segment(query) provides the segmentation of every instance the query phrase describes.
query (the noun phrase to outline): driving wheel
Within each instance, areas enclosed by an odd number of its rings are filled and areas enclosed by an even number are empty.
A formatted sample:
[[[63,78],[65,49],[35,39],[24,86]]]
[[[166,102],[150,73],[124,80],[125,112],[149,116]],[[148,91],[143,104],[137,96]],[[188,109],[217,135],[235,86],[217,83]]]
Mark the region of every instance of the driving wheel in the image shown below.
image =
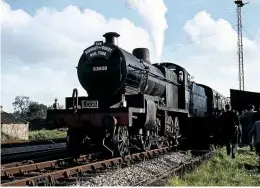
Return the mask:
[[[113,134],[113,138],[114,150],[116,156],[125,156],[130,154],[129,143],[129,135],[128,128],[125,126],[115,126]]]

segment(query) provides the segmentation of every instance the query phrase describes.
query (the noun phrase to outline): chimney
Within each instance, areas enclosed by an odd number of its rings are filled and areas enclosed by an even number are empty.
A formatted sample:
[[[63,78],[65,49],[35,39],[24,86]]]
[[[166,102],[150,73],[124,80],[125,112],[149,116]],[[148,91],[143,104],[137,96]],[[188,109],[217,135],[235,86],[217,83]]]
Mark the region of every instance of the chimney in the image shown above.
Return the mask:
[[[150,57],[149,50],[146,48],[137,48],[135,49],[134,49],[132,53],[135,57],[148,63],[150,63]]]
[[[118,33],[114,32],[110,32],[106,33],[102,36],[105,37],[105,43],[115,45],[117,45],[117,39],[120,35]]]

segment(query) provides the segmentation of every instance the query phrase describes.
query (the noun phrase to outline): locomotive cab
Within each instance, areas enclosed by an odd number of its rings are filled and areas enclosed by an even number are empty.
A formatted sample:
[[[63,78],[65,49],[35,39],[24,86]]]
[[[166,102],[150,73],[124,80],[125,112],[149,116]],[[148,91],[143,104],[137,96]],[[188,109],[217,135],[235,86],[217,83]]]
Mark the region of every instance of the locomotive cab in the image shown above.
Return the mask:
[[[178,78],[178,83],[180,84],[178,90],[178,108],[185,110],[189,110],[190,92],[190,83],[191,85],[190,78],[190,74],[182,67],[173,63],[172,63],[164,62],[166,63],[161,63],[162,66],[166,67],[171,70],[175,72],[177,74]]]

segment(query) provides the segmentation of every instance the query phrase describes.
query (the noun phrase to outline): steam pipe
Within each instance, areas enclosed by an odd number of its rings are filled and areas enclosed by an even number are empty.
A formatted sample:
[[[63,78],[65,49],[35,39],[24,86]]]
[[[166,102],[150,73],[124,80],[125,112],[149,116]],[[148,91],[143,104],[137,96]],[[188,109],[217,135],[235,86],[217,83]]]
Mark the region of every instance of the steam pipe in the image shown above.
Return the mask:
[[[78,91],[76,88],[74,89],[73,90],[72,98],[73,102],[73,110],[77,111],[78,107]],[[75,97],[76,99],[76,106],[75,103]]]

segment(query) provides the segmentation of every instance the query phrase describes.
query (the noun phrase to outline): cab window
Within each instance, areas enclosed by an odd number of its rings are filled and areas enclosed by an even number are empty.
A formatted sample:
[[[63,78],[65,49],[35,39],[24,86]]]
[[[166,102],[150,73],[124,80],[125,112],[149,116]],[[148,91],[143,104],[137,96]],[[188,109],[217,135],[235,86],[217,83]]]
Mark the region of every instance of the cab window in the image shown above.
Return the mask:
[[[188,73],[187,80],[188,78],[188,85],[192,84],[191,83],[191,77]]]
[[[184,80],[184,76],[183,71],[179,71],[179,82],[183,82]]]

